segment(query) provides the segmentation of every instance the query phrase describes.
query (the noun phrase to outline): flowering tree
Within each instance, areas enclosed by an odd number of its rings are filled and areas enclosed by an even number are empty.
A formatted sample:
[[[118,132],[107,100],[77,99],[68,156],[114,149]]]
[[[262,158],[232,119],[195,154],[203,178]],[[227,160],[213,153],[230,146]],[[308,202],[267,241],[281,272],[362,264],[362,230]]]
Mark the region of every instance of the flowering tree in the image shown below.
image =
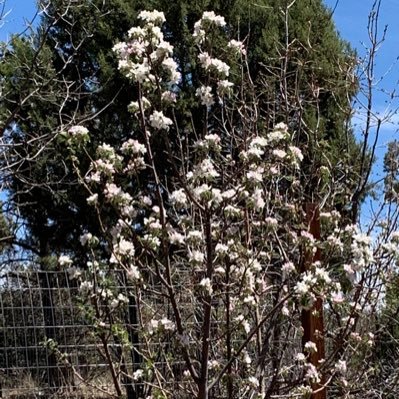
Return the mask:
[[[114,45],[120,69],[137,89],[137,99],[128,109],[141,126],[117,148],[105,143],[99,145],[88,171],[81,166],[90,133],[84,126],[74,126],[63,133],[76,174],[88,193],[87,202],[94,208],[101,228],[99,237],[88,231],[80,238],[90,257],[87,270],[76,269],[68,256],[59,257],[60,265],[68,268],[71,279],[78,281],[83,312],[95,327],[100,353],[109,365],[116,396],[121,397],[125,386],[129,398],[234,398],[309,397],[330,392],[332,397],[351,397],[356,392],[363,398],[374,372],[367,362],[374,344],[374,321],[384,293],[384,285],[397,256],[396,209],[390,217],[388,225],[372,234],[371,230],[364,232],[343,220],[337,211],[322,208],[329,203],[310,203],[301,183],[303,155],[295,133],[285,124],[277,123],[271,131],[263,123],[265,117],[257,102],[257,93],[246,67],[245,43],[225,37],[229,31],[223,18],[207,11],[194,26],[193,36],[197,44],[197,59],[202,71],[202,85],[194,88],[206,122],[202,131],[179,128],[174,113],[180,76],[171,47],[162,34],[163,12],[143,11],[138,15],[143,25],[130,29],[127,41]],[[173,172],[166,180],[155,160],[154,150],[162,152]],[[326,321],[308,337],[304,321],[306,316],[322,318]],[[136,182],[143,172],[149,177],[144,188]],[[328,182],[328,170],[321,169],[318,176]]]

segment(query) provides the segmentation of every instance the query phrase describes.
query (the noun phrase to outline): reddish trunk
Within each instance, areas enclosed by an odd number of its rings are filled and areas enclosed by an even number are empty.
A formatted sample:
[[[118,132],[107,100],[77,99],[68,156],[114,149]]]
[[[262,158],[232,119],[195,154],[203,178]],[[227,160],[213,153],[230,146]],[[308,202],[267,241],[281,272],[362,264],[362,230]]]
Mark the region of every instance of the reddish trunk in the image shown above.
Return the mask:
[[[320,360],[325,358],[324,331],[323,308],[323,303],[321,298],[317,298],[315,303],[311,309],[302,311],[302,325],[304,333],[303,338],[303,346],[306,342],[311,341],[315,343],[317,348],[317,352],[311,354],[308,361],[318,369],[320,368]],[[320,240],[320,220],[319,209],[317,205],[313,203],[306,203],[306,209],[307,221],[309,228],[309,232],[313,235],[316,240]],[[313,262],[320,261],[321,257],[321,252],[319,248],[314,255],[310,252],[306,253],[302,268],[302,272],[306,271]],[[323,375],[320,383],[312,384],[312,389],[319,392],[313,394],[311,399],[326,399],[326,389],[320,389],[323,385],[325,381]]]

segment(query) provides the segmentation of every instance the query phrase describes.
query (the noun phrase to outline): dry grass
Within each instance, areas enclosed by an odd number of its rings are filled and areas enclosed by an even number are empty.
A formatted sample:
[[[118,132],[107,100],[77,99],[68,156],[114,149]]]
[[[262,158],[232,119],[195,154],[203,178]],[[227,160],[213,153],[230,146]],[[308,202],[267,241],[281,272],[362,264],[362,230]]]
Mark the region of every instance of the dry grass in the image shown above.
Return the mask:
[[[30,373],[24,372],[13,372],[6,376],[2,376],[2,399],[59,399],[63,398],[80,399],[99,399],[112,398],[116,396],[108,378],[102,378],[98,377],[89,381],[74,381],[74,386],[68,386],[57,388],[50,388],[40,384],[34,379]]]

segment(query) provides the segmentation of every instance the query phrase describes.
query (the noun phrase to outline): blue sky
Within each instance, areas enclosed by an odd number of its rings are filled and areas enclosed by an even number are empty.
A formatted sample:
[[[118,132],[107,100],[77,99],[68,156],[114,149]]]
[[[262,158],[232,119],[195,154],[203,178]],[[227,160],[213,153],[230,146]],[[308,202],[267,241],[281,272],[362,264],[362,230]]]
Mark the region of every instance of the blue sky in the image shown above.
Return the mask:
[[[387,25],[386,39],[378,52],[376,62],[376,71],[375,76],[378,83],[375,90],[375,97],[374,110],[381,116],[388,113],[394,113],[399,106],[399,102],[397,98],[391,99],[389,95],[394,90],[398,90],[399,72],[399,64],[397,59],[399,55],[399,25],[396,18],[399,14],[399,0],[382,0],[380,11],[379,30],[381,36]],[[339,0],[334,13],[334,19],[337,29],[340,33],[341,37],[349,41],[354,48],[356,48],[360,57],[364,57],[367,52],[367,48],[369,43],[367,28],[368,16],[374,2],[374,0]],[[397,139],[398,133],[397,133],[399,117],[394,114],[390,121],[386,121],[381,128],[379,143],[377,150],[378,163],[374,173],[375,178],[379,177],[381,170],[381,165],[387,142]],[[358,132],[361,132],[362,116],[354,118],[354,123],[358,124]],[[336,5],[336,0],[325,0],[325,3],[332,8]]]
[[[0,26],[0,40],[6,41],[11,33],[17,33],[22,32],[27,25],[27,21],[31,21],[35,17],[36,13],[36,0],[0,0],[0,11],[3,3],[5,3],[5,12],[8,13]]]
[[[380,38],[386,26],[386,38],[377,53],[375,73],[376,86],[374,92],[374,101],[373,108],[379,118],[385,115],[390,115],[390,119],[382,124],[376,151],[376,159],[371,176],[372,181],[377,182],[383,178],[383,161],[388,142],[399,139],[399,117],[398,113],[399,105],[398,89],[399,75],[399,26],[397,19],[399,12],[399,0],[382,0],[379,19],[379,26]],[[370,44],[367,29],[368,16],[375,0],[339,0],[334,13],[334,20],[341,37],[349,41],[353,47],[357,50],[359,57],[364,57]],[[361,215],[362,225],[366,227],[369,221],[373,220],[373,210],[377,209],[383,200],[382,196],[377,199],[368,198],[364,204]],[[357,110],[353,122],[358,137],[362,137],[362,128],[364,124],[364,110]],[[335,6],[337,0],[325,0],[325,3],[331,7]],[[374,141],[375,131],[371,130],[371,139]],[[389,95],[395,93],[393,97]]]

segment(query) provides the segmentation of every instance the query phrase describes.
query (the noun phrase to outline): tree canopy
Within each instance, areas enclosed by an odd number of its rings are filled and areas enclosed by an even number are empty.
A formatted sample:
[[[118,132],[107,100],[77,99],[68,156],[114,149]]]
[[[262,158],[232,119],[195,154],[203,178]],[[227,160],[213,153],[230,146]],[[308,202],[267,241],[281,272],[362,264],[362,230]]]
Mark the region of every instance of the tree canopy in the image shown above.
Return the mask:
[[[17,146],[7,156],[12,169],[9,175],[10,189],[33,237],[46,236],[51,242],[51,248],[67,248],[93,219],[70,173],[71,167],[65,159],[63,144],[56,138],[60,130],[74,123],[83,123],[93,132],[91,149],[102,142],[117,144],[137,128],[126,107],[138,95],[119,70],[112,49],[116,41],[123,39],[135,20],[138,10],[154,7],[165,12],[168,22],[163,30],[173,46],[181,75],[179,85],[179,102],[175,111],[176,121],[190,131],[202,131],[205,118],[204,112],[195,104],[193,88],[202,76],[193,54],[195,44],[189,33],[203,11],[210,8],[225,17],[230,29],[229,36],[244,39],[247,46],[249,67],[255,84],[261,87],[257,100],[266,111],[263,123],[269,128],[282,120],[299,132],[298,139],[307,160],[304,164],[302,182],[307,188],[310,200],[328,200],[332,207],[342,208],[350,199],[358,178],[360,150],[350,129],[351,98],[356,91],[356,80],[353,75],[354,53],[336,32],[329,10],[319,1],[301,0],[293,3],[270,0],[253,3],[244,1],[200,2],[134,1],[111,0],[79,2],[54,1],[40,3],[46,10],[37,30],[29,37],[16,37],[4,51],[0,68],[4,77],[3,98],[1,106],[2,119],[7,121],[4,131]],[[163,163],[166,180],[174,173],[162,154],[162,142],[159,147],[155,152],[156,162]],[[331,188],[324,182],[326,173],[333,176],[334,198],[330,198]],[[146,175],[140,181],[145,185]]]

